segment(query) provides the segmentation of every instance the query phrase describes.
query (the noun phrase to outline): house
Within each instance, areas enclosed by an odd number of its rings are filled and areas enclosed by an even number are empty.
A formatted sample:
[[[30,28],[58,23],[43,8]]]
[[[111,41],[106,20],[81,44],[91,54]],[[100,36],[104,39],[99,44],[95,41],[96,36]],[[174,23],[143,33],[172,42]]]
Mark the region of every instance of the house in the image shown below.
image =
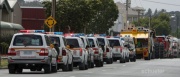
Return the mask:
[[[46,18],[45,12],[45,8],[41,7],[31,7],[21,6],[22,14],[22,24],[25,29],[43,29],[44,25],[44,21]]]
[[[17,0],[0,0],[0,30],[1,36],[5,36],[4,37],[9,34],[11,35],[15,33],[13,32],[17,32],[17,30],[24,29],[21,25],[21,18],[22,16],[20,7],[17,2]]]

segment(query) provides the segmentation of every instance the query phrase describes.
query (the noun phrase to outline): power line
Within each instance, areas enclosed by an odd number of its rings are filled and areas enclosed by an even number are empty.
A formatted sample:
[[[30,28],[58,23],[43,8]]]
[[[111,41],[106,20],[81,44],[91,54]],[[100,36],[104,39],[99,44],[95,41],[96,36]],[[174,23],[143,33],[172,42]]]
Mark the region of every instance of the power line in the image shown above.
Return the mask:
[[[143,0],[143,1],[155,3],[167,5],[176,6],[180,6],[180,5],[167,3],[160,2],[148,0]]]
[[[141,2],[141,0],[139,0],[139,1],[141,5],[142,8],[143,6]]]

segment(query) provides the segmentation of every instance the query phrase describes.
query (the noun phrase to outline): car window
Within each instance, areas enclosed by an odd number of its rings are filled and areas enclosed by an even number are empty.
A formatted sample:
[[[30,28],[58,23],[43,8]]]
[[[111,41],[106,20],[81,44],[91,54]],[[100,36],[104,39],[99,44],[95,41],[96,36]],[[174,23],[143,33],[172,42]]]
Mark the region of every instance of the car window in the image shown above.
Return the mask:
[[[19,35],[15,36],[15,38],[13,44],[15,46],[42,46],[43,44],[42,37],[39,35]]]
[[[66,40],[64,37],[62,37],[64,42],[65,47],[67,45],[67,41]]]
[[[58,47],[60,47],[60,41],[59,37],[57,37],[49,36],[51,41],[53,44],[57,44]]]
[[[49,37],[45,35],[45,39],[48,47],[49,45],[50,47],[51,42]]]
[[[89,44],[91,47],[95,47],[94,40],[92,39],[88,39],[89,43]]]
[[[102,38],[97,38],[99,45],[105,45],[105,40]]]
[[[67,40],[67,44],[70,45],[71,45],[75,48],[79,48],[80,47],[79,43],[77,39],[65,39]]]
[[[110,46],[120,46],[120,44],[119,40],[109,40]]]

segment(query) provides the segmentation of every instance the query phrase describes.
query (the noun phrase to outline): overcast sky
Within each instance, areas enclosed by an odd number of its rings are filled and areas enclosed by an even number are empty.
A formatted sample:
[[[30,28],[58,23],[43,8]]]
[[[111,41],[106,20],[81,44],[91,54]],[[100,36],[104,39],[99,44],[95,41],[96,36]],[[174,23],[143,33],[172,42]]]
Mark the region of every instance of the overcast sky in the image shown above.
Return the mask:
[[[142,7],[146,9],[151,8],[153,12],[157,7],[157,10],[166,9],[167,12],[172,11],[180,11],[180,0],[131,0],[131,4],[133,4],[131,6],[133,7],[138,6]],[[115,2],[119,1],[124,3],[127,1],[125,0],[114,0]]]

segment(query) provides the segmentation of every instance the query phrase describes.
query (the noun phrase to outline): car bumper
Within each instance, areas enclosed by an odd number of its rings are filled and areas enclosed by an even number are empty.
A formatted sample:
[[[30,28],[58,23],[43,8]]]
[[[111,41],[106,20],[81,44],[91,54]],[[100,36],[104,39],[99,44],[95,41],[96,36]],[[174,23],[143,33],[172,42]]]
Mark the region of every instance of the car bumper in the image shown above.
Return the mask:
[[[50,58],[38,59],[16,59],[8,58],[8,63],[11,64],[47,64],[51,63]]]

